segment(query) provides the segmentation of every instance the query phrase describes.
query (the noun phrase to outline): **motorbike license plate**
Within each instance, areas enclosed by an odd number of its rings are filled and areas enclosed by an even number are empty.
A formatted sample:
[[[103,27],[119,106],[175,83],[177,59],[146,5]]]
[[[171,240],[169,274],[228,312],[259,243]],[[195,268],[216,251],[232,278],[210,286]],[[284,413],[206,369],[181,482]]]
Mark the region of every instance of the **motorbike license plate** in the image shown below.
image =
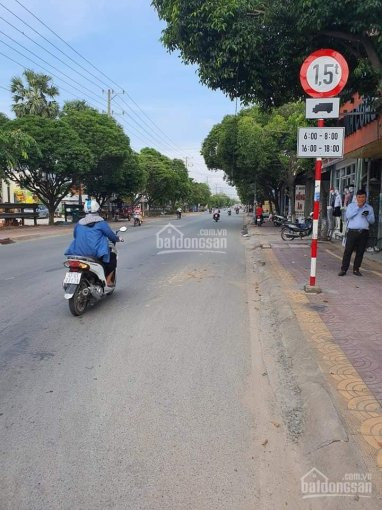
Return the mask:
[[[63,284],[79,284],[81,279],[81,273],[79,272],[67,272],[65,276]]]

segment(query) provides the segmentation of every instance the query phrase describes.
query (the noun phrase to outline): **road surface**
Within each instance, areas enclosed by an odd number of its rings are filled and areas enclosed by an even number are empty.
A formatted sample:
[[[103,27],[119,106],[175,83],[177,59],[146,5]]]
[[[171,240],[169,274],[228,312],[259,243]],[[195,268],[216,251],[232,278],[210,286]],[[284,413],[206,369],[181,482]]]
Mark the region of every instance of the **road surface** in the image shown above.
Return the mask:
[[[119,246],[118,287],[114,295],[88,310],[82,318],[71,317],[62,290],[64,250],[71,238],[66,236],[27,241],[1,247],[0,285],[2,300],[0,328],[0,377],[1,463],[0,508],[13,510],[58,509],[224,509],[236,510],[254,508],[258,495],[254,464],[253,414],[244,397],[251,363],[244,249],[240,239],[241,217],[224,215],[217,226],[208,213],[172,222],[187,237],[198,237],[201,229],[227,228],[227,253],[192,252],[188,251],[158,255],[156,233],[168,223],[165,219],[127,231],[125,244]]]

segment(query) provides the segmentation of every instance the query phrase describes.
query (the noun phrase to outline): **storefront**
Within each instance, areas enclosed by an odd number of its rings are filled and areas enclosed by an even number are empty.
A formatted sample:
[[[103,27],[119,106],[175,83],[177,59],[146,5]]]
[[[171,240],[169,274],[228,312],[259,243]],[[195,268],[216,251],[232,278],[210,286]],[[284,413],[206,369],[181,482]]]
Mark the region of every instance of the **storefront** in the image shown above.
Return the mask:
[[[373,235],[382,236],[382,117],[374,112],[372,102],[355,96],[341,107],[339,125],[345,127],[345,135],[344,158],[340,160],[330,160],[324,161],[323,168],[324,174],[329,175],[330,189],[339,191],[344,213],[346,205],[352,200],[357,190],[361,188],[366,189],[369,203],[373,206],[376,216],[376,224],[370,229]],[[325,203],[322,204],[323,209],[330,204],[330,194]]]

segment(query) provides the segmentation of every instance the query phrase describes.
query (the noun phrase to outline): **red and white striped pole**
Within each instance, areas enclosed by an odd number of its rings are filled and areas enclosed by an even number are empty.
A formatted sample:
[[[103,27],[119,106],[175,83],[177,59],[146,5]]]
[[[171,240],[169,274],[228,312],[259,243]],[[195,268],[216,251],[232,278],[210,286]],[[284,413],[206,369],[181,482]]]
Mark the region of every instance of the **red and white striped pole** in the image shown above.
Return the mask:
[[[318,227],[320,204],[321,175],[322,169],[322,158],[316,158],[315,167],[315,178],[314,197],[313,220],[312,238],[311,249],[311,266],[309,286],[314,288],[316,285],[316,269],[318,246]],[[318,123],[318,127],[324,127],[324,120],[319,118]]]

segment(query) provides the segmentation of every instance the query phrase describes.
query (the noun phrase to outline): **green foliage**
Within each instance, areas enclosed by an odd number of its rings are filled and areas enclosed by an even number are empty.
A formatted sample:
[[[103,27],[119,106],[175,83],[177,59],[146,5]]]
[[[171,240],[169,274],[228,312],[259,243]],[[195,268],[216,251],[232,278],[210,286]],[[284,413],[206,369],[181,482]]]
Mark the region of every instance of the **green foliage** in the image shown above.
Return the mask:
[[[190,179],[190,193],[188,199],[188,203],[191,205],[200,205],[204,206],[208,204],[211,196],[211,192],[207,183],[202,183],[196,182]]]
[[[210,196],[209,202],[209,206],[213,208],[220,208],[230,206],[232,205],[233,201],[229,196],[223,193],[217,193],[219,194],[214,194]]]
[[[146,192],[150,205],[155,204],[163,207],[169,203],[174,207],[177,202],[184,201],[190,194],[191,189],[187,169],[182,161],[178,159],[171,160],[154,149],[148,148],[143,148],[139,155],[139,162],[147,177]]]
[[[76,132],[91,153],[93,158],[91,170],[85,175],[81,179],[87,193],[95,197],[102,204],[114,194],[127,195],[136,191],[136,187],[143,178],[137,159],[131,148],[129,139],[125,134],[122,128],[116,123],[114,119],[93,109],[88,107],[81,102],[69,103],[61,120]]]
[[[61,120],[29,115],[24,117],[8,122],[3,130],[2,137],[9,141],[8,150],[10,158],[1,157],[1,165],[6,177],[14,181],[21,187],[29,190],[39,197],[40,201],[49,208],[50,216],[50,222],[53,222],[54,211],[62,199],[69,191],[72,186],[73,182],[88,172],[92,161],[91,153],[81,140],[77,133]]]
[[[21,77],[14,77],[11,81],[11,91],[13,94],[13,102],[12,109],[18,118],[28,115],[34,115],[44,117],[53,118],[57,117],[59,110],[59,105],[54,99],[59,93],[58,89],[54,86],[50,84],[52,78],[47,75],[36,73],[31,70],[26,70],[22,73],[27,83],[25,85]]]
[[[240,197],[243,202],[251,201],[255,191],[258,198],[275,201],[277,192],[285,185],[292,186],[297,173],[303,170],[309,162],[297,159],[296,153],[297,137],[297,128],[306,124],[302,103],[291,103],[264,113],[258,106],[243,110],[236,116],[226,116],[221,123],[213,127],[202,145],[202,154],[208,167],[212,170],[223,170],[227,177],[228,182],[236,186]]]
[[[163,44],[171,51],[179,50],[181,57],[186,64],[197,64],[201,82],[213,89],[220,89],[232,98],[240,97],[243,102],[255,101],[262,106],[276,106],[301,98],[303,94],[299,81],[299,70],[303,61],[311,52],[320,48],[332,48],[341,52],[348,61],[351,72],[346,93],[360,92],[375,95],[376,89],[381,90],[382,66],[382,0],[270,0],[266,2],[258,0],[152,0],[161,20],[167,22],[162,37]]]
[[[66,101],[60,113],[60,116],[64,116],[74,112],[89,111],[93,112],[97,112],[97,110],[88,105],[86,101],[84,100],[72,100],[70,101]]]

